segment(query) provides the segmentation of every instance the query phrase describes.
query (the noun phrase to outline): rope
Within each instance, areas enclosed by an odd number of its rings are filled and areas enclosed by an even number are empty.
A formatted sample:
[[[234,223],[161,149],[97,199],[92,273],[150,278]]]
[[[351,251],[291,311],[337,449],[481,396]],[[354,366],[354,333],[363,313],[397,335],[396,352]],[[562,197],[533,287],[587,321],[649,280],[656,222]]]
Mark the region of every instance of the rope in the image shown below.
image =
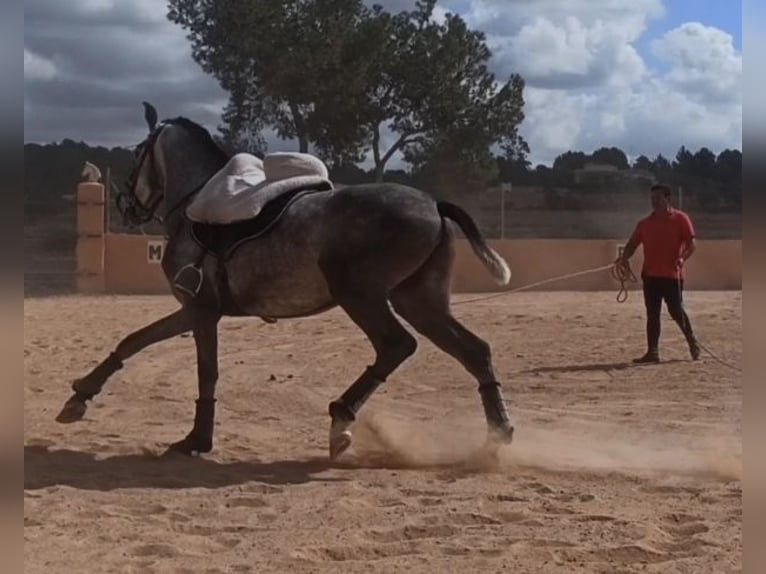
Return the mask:
[[[628,290],[626,286],[628,282],[634,283],[638,281],[629,264],[622,265],[615,263],[558,276],[497,293],[490,295],[454,302],[451,305],[458,305],[488,300],[512,294],[546,284],[571,278],[601,272],[609,269],[611,274],[614,279],[620,282],[620,288],[616,297],[617,303],[623,303],[627,301],[628,297]],[[699,347],[712,357],[714,360],[727,367],[738,372],[743,372],[740,368],[719,358],[698,340],[697,340]]]
[[[486,300],[508,295],[550,283],[563,280],[604,271],[608,269],[612,269],[612,276],[620,282],[621,286],[617,298],[618,302],[626,302],[628,293],[625,283],[629,281],[635,282],[637,280],[628,266],[616,270],[618,266],[614,264],[607,265],[554,277],[491,295],[455,302],[451,305],[457,305]]]
[[[697,338],[697,343],[701,349],[711,356],[714,360],[723,365],[737,372],[742,373],[742,368],[732,364],[722,359],[717,356],[705,346]]]
[[[616,263],[612,266],[611,273],[613,278],[620,282],[621,286],[617,296],[617,301],[622,303],[628,300],[628,291],[625,285],[627,281],[634,283],[638,281],[628,262],[622,265]]]
[[[697,337],[697,345],[715,360],[721,364],[735,371],[742,373],[742,369],[722,359],[717,356],[699,341]],[[678,284],[679,292],[679,300],[682,298],[681,287],[680,283]]]

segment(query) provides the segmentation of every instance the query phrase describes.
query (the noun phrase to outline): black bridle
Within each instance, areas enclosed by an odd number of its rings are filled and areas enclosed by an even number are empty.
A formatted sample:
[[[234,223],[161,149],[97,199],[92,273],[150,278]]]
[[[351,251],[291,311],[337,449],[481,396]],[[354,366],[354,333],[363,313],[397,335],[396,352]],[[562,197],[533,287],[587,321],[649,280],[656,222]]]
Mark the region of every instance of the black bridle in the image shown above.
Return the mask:
[[[163,122],[158,125],[143,142],[136,145],[135,154],[137,161],[134,168],[130,173],[125,183],[126,191],[118,190],[115,200],[117,208],[123,217],[125,223],[132,225],[143,225],[154,219],[162,222],[163,218],[157,216],[155,212],[161,201],[161,197],[147,207],[136,197],[135,188],[139,174],[156,141],[166,124]]]
[[[224,150],[212,140],[206,130],[184,118],[175,118],[161,122],[151,129],[149,136],[142,142],[135,146],[136,165],[126,180],[126,191],[121,191],[117,185],[116,203],[119,211],[127,224],[139,226],[145,224],[154,219],[163,224],[168,216],[184,205],[199,192],[214,174],[212,173],[172,206],[161,216],[155,213],[163,200],[164,194],[160,195],[147,206],[137,198],[135,191],[138,175],[152,152],[158,137],[164,128],[170,125],[180,125],[204,135],[209,140],[209,144],[213,146],[213,150],[221,156],[222,162],[228,161],[228,156]],[[157,121],[155,116],[150,125]]]

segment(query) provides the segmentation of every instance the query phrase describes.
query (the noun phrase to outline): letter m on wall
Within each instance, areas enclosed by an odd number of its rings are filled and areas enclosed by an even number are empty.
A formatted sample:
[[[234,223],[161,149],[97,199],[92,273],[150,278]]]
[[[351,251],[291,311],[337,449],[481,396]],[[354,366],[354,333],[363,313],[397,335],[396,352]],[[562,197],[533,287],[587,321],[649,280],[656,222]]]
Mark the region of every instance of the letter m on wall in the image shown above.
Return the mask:
[[[163,257],[164,251],[164,247],[165,243],[161,240],[147,240],[147,262],[151,264],[157,264],[161,263]]]

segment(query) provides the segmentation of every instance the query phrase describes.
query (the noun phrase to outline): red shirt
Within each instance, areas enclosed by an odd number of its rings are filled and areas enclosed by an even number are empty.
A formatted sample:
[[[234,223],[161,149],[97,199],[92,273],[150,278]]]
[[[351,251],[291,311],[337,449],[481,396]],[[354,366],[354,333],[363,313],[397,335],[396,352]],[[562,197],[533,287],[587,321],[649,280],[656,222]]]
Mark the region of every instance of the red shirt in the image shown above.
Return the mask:
[[[644,260],[642,270],[642,275],[653,277],[662,277],[676,279],[683,279],[683,273],[676,268],[676,263],[682,252],[683,246],[693,238],[695,233],[691,220],[687,214],[679,210],[672,208],[666,213],[652,213],[639,221],[634,232],[634,236],[638,243],[643,245]]]

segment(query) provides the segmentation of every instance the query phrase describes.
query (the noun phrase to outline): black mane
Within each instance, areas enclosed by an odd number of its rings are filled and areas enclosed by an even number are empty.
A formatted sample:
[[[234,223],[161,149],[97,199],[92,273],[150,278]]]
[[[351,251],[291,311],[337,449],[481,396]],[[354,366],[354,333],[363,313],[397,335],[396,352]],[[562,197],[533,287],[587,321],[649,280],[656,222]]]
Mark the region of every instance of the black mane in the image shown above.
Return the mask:
[[[212,151],[221,157],[224,162],[228,161],[231,157],[229,153],[220,146],[213,138],[207,129],[195,122],[183,116],[179,116],[174,118],[164,120],[164,123],[182,126],[198,136],[209,146]]]

